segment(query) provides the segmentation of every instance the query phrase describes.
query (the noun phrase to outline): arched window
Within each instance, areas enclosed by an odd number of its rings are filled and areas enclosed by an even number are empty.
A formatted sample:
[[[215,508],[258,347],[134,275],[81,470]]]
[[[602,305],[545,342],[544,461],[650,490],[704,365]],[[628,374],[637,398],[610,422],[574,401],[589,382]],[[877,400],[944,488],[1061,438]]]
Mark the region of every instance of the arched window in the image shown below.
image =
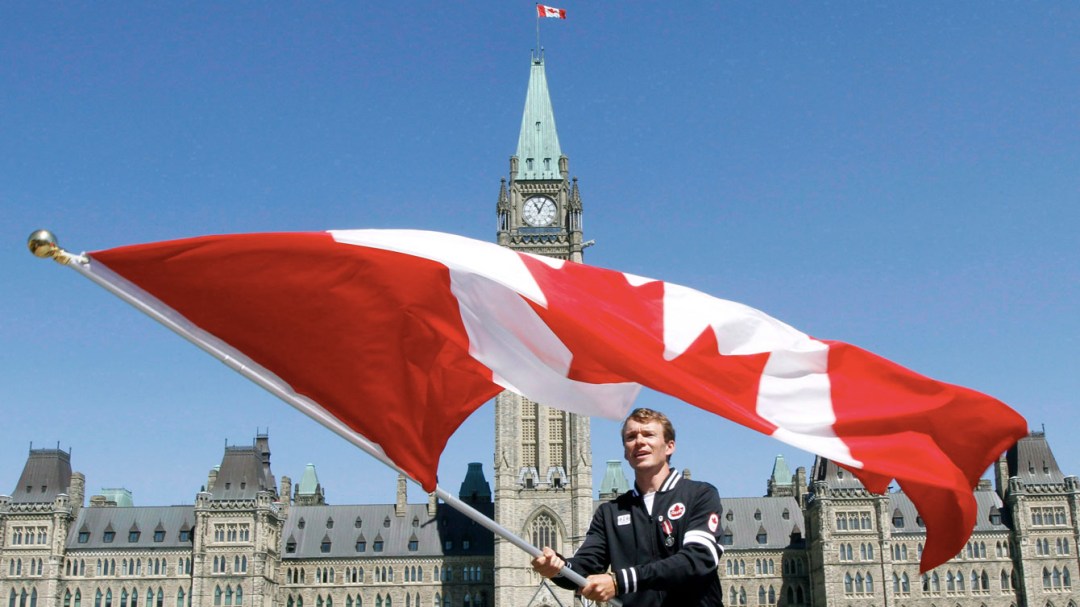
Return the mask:
[[[74,602],[73,607],[81,607],[81,590],[77,588],[74,598]],[[137,599],[137,593],[133,595],[133,606]]]
[[[1042,581],[1044,590],[1048,590],[1051,589],[1051,574],[1049,570],[1044,567],[1042,577]]]
[[[178,588],[176,607],[184,607],[185,603],[185,595],[184,591],[182,587]],[[126,601],[126,591],[123,596]]]
[[[766,601],[766,591],[764,586],[759,586],[758,597],[758,605],[765,605]]]
[[[222,599],[223,593],[221,587],[216,585],[214,593],[214,605],[218,607],[222,606]]]
[[[131,607],[138,607],[138,592],[136,588],[133,587],[131,597]],[[77,591],[76,596],[78,600],[78,593]],[[78,607],[77,603],[75,607]],[[75,602],[78,603],[78,601]]]
[[[1000,590],[1005,591],[1009,589],[1009,577],[1005,569],[1002,569],[1000,573]]]
[[[906,594],[910,592],[910,587],[909,578],[905,571],[901,577],[901,588],[903,593]]]
[[[868,572],[866,576],[866,587],[865,589],[867,593],[873,593],[874,591],[873,582],[873,578],[872,574]]]
[[[770,585],[769,589],[768,598],[768,605],[775,605],[776,601],[776,591],[774,587]]]
[[[850,573],[845,573],[844,582],[844,589],[846,594],[852,594],[854,591],[854,581]]]
[[[63,602],[63,607],[71,607],[71,601],[72,597],[71,593],[68,588],[65,592]],[[124,593],[125,604],[124,607],[126,607],[126,590]],[[14,596],[12,596],[12,603],[14,600]]]
[[[556,523],[552,517],[546,513],[540,513],[535,517],[530,526],[530,533],[532,540],[534,546],[550,546],[554,551],[559,551],[559,541],[557,527]]]

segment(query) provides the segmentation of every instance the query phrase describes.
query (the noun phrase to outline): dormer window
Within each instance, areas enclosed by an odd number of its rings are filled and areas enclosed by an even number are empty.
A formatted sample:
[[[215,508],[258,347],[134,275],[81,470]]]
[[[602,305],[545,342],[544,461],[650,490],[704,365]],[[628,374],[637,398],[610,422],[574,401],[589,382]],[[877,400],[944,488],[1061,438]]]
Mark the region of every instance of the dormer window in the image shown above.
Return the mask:
[[[301,517],[299,520],[297,525],[298,529],[304,529],[306,524],[305,519]]]
[[[90,531],[80,531],[78,535],[78,543],[83,544],[88,543],[90,536]]]
[[[760,510],[761,509],[759,509],[755,511],[754,515],[754,519],[758,521],[762,521],[762,514]]]
[[[129,532],[129,543],[134,543],[139,541],[140,532],[136,530]]]
[[[362,518],[358,516],[355,520],[354,523],[354,527],[357,528],[361,528],[362,526]]]
[[[389,528],[391,524],[391,521],[389,517],[386,517],[383,522],[383,527],[385,528]]]
[[[527,158],[526,161],[526,168],[528,171],[532,171],[534,167],[533,168],[534,160],[531,158]]]
[[[781,514],[783,520],[790,520],[790,514],[789,510],[785,508],[782,513],[782,516]]]
[[[329,528],[333,528],[334,524],[334,521],[332,517],[331,517],[327,519],[326,524],[326,528],[331,529]]]
[[[115,531],[105,531],[103,534],[103,543],[112,543],[115,538]]]

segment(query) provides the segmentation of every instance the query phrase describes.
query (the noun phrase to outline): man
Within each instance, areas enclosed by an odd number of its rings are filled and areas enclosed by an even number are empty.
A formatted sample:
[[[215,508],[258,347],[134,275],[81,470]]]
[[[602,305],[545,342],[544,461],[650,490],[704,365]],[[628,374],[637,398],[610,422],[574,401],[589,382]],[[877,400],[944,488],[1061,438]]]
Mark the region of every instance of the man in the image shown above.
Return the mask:
[[[564,588],[574,588],[574,584],[558,575],[564,565],[586,577],[588,582],[580,591],[589,600],[605,601],[618,596],[625,607],[722,607],[722,594],[717,573],[719,558],[723,551],[717,540],[720,504],[717,490],[710,484],[687,479],[668,465],[675,448],[675,432],[669,419],[662,413],[639,407],[623,423],[622,432],[625,458],[635,472],[635,488],[598,508],[584,541],[573,557],[565,559],[548,547],[532,560],[533,569]]]

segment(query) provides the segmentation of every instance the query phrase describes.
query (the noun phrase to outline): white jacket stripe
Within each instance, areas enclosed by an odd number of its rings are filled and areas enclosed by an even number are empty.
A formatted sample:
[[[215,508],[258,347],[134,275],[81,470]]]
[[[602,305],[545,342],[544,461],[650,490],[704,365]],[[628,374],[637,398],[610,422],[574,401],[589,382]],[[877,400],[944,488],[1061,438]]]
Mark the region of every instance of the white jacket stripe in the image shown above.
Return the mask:
[[[684,533],[683,544],[697,543],[705,546],[711,553],[715,567],[719,566],[719,559],[715,537],[707,532],[699,530],[691,530]]]

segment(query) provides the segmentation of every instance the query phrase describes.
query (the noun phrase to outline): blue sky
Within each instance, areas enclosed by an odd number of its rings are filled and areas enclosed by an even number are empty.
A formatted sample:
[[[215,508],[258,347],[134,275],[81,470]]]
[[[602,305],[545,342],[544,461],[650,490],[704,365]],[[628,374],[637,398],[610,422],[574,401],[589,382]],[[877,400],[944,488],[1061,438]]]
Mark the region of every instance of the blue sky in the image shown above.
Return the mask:
[[[938,379],[973,387],[1007,401],[1047,436],[1066,474],[1080,474],[1077,399],[1080,390],[1080,118],[1080,6],[1075,3],[594,3],[562,2],[570,18],[541,23],[548,77],[562,147],[582,188],[589,263],[672,281],[757,307],[817,337],[850,341]],[[257,430],[269,428],[275,473],[298,478],[306,463],[315,463],[332,504],[392,502],[394,474],[82,278],[27,254],[24,239],[34,228],[51,228],[72,251],[212,233],[399,227],[432,229],[492,240],[498,187],[515,149],[536,29],[532,2],[510,2],[204,3],[35,3],[0,7],[0,324],[0,494],[13,491],[30,444],[70,448],[91,494],[103,487],[128,487],[139,505],[190,504],[226,444],[248,444]],[[670,412],[680,432],[674,463],[715,484],[725,496],[760,495],[776,454],[809,468],[812,456],[656,394],[645,393],[638,402]],[[470,461],[480,461],[491,478],[493,408],[489,403],[465,424],[444,455],[440,483],[455,492]],[[614,423],[594,421],[594,465],[621,455]]]

